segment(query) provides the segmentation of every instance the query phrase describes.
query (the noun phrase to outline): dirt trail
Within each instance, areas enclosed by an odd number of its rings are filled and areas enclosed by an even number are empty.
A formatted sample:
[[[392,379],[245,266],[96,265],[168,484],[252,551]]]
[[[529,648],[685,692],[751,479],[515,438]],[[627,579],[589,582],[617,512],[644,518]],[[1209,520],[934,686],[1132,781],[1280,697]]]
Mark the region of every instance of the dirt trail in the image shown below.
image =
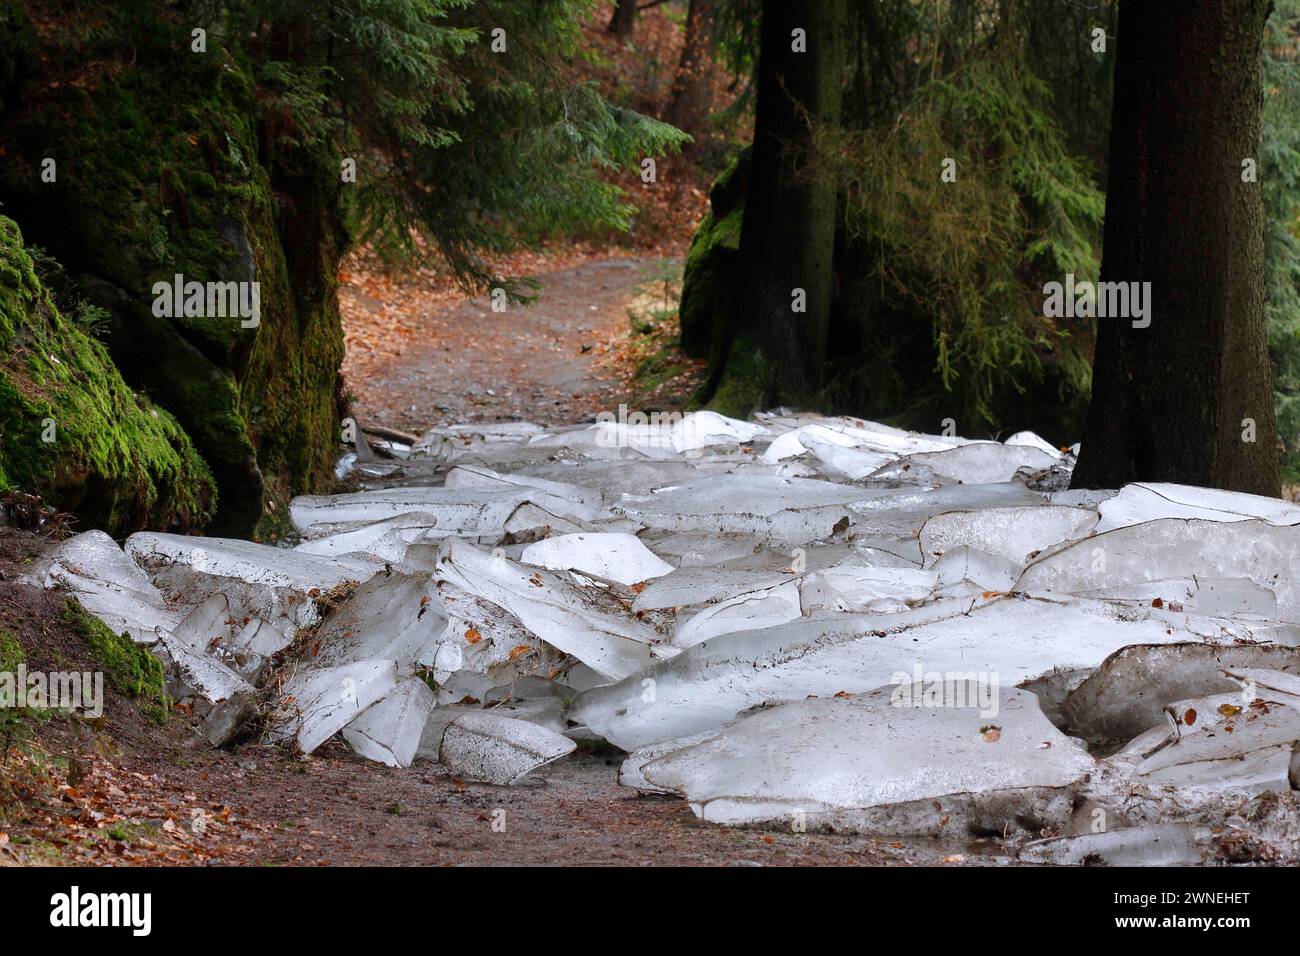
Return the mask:
[[[579,422],[618,405],[626,384],[611,357],[617,343],[629,334],[627,309],[636,289],[652,280],[664,260],[640,258],[624,258],[589,262],[537,276],[544,283],[537,301],[530,305],[509,305],[505,312],[493,312],[489,296],[470,299],[446,308],[434,308],[416,319],[397,354],[381,354],[350,334],[348,381],[355,399],[354,410],[360,421],[418,432],[433,425],[469,421],[528,420],[544,425]],[[385,321],[389,306],[352,285],[342,291],[342,302],[349,329]]]

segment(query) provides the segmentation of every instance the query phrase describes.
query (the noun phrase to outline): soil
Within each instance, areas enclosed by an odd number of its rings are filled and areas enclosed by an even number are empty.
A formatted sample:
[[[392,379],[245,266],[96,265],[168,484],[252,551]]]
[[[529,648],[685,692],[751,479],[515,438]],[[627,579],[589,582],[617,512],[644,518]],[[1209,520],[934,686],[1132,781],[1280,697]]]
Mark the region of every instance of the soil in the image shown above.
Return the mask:
[[[431,426],[459,423],[525,420],[548,426],[592,420],[601,411],[615,411],[626,393],[626,372],[618,361],[618,352],[629,337],[629,307],[639,289],[653,283],[664,267],[663,259],[631,257],[591,261],[533,276],[542,284],[534,304],[508,304],[504,312],[494,311],[490,297],[473,298],[406,319],[407,333],[399,346],[381,344],[378,335],[365,334],[368,327],[391,322],[392,299],[377,300],[360,283],[346,286],[340,296],[352,353],[345,369],[358,421],[419,433]],[[398,296],[418,295],[418,287],[407,286]]]

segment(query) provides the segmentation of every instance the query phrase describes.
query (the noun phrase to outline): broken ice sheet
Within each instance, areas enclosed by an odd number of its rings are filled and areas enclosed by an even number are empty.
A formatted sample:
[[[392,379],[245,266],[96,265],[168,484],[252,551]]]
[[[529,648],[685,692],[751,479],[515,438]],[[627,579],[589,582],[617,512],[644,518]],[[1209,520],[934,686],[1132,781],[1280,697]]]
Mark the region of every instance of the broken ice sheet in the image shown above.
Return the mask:
[[[1279,618],[1284,621],[1300,622],[1300,577],[1293,572],[1300,564],[1300,529],[1276,526],[1261,520],[1242,520],[1228,523],[1208,520],[1161,519],[1118,529],[1050,550],[1031,562],[1021,577],[1016,588],[1036,594],[1054,593],[1103,595],[1107,589],[1130,588],[1134,582],[1197,577],[1246,578],[1275,593]]]
[[[391,660],[408,669],[437,641],[446,627],[448,619],[429,573],[409,574],[381,571],[354,591],[340,606],[323,621],[313,639],[314,661],[320,665],[337,665],[360,660]]]
[[[1210,832],[1208,828],[1186,823],[1164,823],[1034,841],[1020,848],[1018,858],[1021,862],[1038,864],[1072,866],[1096,865],[1115,866],[1164,866],[1199,865],[1207,855]]]
[[[1155,731],[1140,736],[1141,746],[1131,746],[1110,761],[1128,767],[1133,781],[1154,786],[1171,786],[1183,791],[1228,791],[1248,798],[1265,792],[1287,793],[1290,789],[1289,771],[1293,747],[1300,738],[1300,709],[1259,698],[1247,701],[1241,692],[1171,701],[1165,708],[1167,738],[1157,744]]]
[[[945,512],[1041,505],[1046,501],[1045,496],[1031,491],[1018,482],[979,485],[951,485],[935,489],[876,489],[848,506],[853,515],[854,530],[863,535],[915,537],[929,519]],[[915,561],[916,550],[913,542],[911,552]]]
[[[1069,825],[1075,794],[1095,763],[1045,719],[1033,694],[1011,688],[995,692],[996,718],[969,704],[985,692],[964,682],[953,685],[954,699],[936,707],[906,706],[900,700],[921,700],[924,690],[914,683],[902,687],[912,695],[901,699],[893,685],[858,695],[797,701],[748,712],[705,742],[675,750],[640,767],[648,783],[684,794],[702,820],[730,825],[773,824],[895,836],[997,833]]]
[[[1112,741],[1129,741],[1153,727],[1166,724],[1164,705],[1181,699],[1232,692],[1237,684],[1223,673],[1224,669],[1265,668],[1300,673],[1300,650],[1284,646],[1166,642],[1151,646],[1135,640],[1112,654],[1062,702],[1062,711],[1071,733],[1087,738],[1092,744],[1103,745]]]
[[[77,534],[55,545],[35,561],[21,579],[39,588],[63,587],[72,592],[87,611],[101,620],[116,634],[128,633],[136,643],[151,644],[157,640],[156,628],[173,631],[185,613],[185,609],[167,605],[162,594],[143,571],[105,532],[94,530]]]
[[[467,778],[490,783],[505,785],[516,783],[543,766],[573,751],[577,745],[570,739],[532,722],[506,717],[487,711],[465,713],[448,724],[443,732],[439,753],[440,762]]]
[[[250,683],[256,683],[264,668],[266,657],[288,645],[290,638],[260,619],[237,617],[231,609],[228,598],[222,594],[214,594],[192,609],[176,627],[172,636],[195,653],[216,659]],[[275,640],[266,640],[273,635]]]
[[[274,742],[295,739],[300,750],[309,754],[353,720],[363,711],[389,693],[399,682],[398,666],[391,660],[364,660],[333,667],[301,663],[285,683],[267,734],[267,739]]]
[[[760,475],[724,475],[665,488],[648,495],[628,495],[613,506],[614,512],[632,518],[648,528],[670,531],[709,531],[723,533],[743,533],[800,544],[830,537],[838,527],[848,528],[850,517],[845,505],[872,495],[860,488],[809,479],[789,479]]]
[[[127,538],[126,552],[151,575],[154,583],[180,598],[183,604],[197,604],[213,593],[221,592],[230,600],[232,614],[265,619],[287,631],[314,624],[321,617],[314,598],[347,581],[367,580],[377,569],[372,561],[311,555],[240,540],[143,532]]]
[[[569,716],[625,750],[714,729],[745,709],[761,702],[863,692],[896,681],[922,667],[923,672],[996,674],[1002,687],[1011,687],[1052,671],[1094,668],[1117,649],[1134,644],[1187,640],[1187,632],[1170,627],[1165,617],[1153,609],[1121,615],[1106,603],[1081,600],[1061,603],[1001,597],[973,606],[970,598],[936,601],[907,611],[869,615],[820,613],[779,626],[715,636],[620,682],[579,694]]]
[[[409,767],[414,758],[427,720],[435,705],[434,693],[421,679],[410,677],[403,680],[383,698],[368,708],[341,730],[345,740],[361,756],[394,767]]]
[[[483,598],[470,594],[450,582],[440,581],[437,588],[447,619],[446,629],[419,658],[419,663],[433,667],[435,680],[439,683],[439,704],[452,703],[466,696],[482,699],[487,690],[504,682],[537,675],[562,674],[574,664],[575,660],[552,647],[525,628],[516,616]]]
[[[656,657],[669,656],[676,651],[663,643],[663,635],[633,619],[598,609],[595,598],[551,571],[532,569],[455,539],[445,545],[438,564],[438,577],[510,611],[533,633],[554,647],[576,657],[610,679],[623,678],[651,662]]]
[[[326,496],[299,496],[290,501],[290,512],[295,528],[309,534],[317,525],[347,522],[374,522],[414,512],[428,513],[437,517],[437,526],[429,534],[436,536],[460,535],[498,537],[502,532],[506,521],[520,504],[533,499],[534,490],[504,484],[498,488],[401,487]]]
[[[296,553],[326,556],[339,556],[363,553],[373,556],[379,562],[400,563],[412,543],[428,530],[436,526],[437,516],[424,512],[411,512],[360,526],[353,530],[337,532],[305,541],[293,548]]]
[[[1044,505],[1026,507],[988,508],[976,511],[954,511],[933,516],[922,526],[919,537],[920,548],[927,566],[950,549],[963,545],[1023,565],[1032,554],[1063,542],[1086,537],[1098,521],[1097,512],[1087,509]]]
[[[844,419],[823,419],[808,422],[777,436],[769,445],[762,456],[765,461],[776,462],[803,454],[814,442],[887,455],[892,458],[904,455],[947,450],[964,443],[964,439],[911,433],[877,423],[857,421],[855,425]]]
[[[524,549],[521,558],[523,563],[553,570],[572,570],[629,585],[645,582],[668,574],[675,569],[655,555],[635,535],[611,533],[577,533],[556,536],[530,545]]]
[[[457,465],[447,473],[444,484],[446,489],[527,489],[530,494],[530,501],[550,512],[582,520],[590,520],[596,516],[602,505],[601,495],[576,485],[518,474],[503,474],[484,467],[471,465]]]
[[[938,477],[970,485],[1010,482],[1021,469],[1036,471],[1048,469],[1057,463],[1057,458],[1033,447],[1004,445],[994,442],[976,442],[941,451],[913,454],[870,475],[873,480],[893,479],[907,481],[909,469],[927,470]]]
[[[741,594],[704,608],[687,620],[680,622],[673,636],[673,645],[680,647],[689,647],[720,634],[771,627],[799,618],[801,614],[799,583],[794,580],[790,580],[761,590]]]
[[[1238,521],[1256,518],[1273,524],[1290,526],[1300,524],[1300,505],[1275,498],[1222,490],[1168,483],[1142,482],[1128,485],[1098,505],[1102,517],[1097,529],[1099,533],[1158,519],[1177,518],[1183,519],[1198,518],[1216,521]]]
[[[196,650],[161,629],[158,633],[159,643],[170,659],[172,666],[172,678],[188,691],[210,702],[215,703],[235,697],[243,693],[252,693],[253,687],[237,673],[212,655]]]

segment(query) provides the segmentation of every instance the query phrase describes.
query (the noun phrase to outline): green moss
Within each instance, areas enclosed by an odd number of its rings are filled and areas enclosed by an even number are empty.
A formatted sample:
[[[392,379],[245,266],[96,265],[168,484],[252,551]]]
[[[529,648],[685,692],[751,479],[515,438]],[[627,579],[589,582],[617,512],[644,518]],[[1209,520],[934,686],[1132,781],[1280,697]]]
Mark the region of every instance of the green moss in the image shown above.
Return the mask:
[[[128,389],[103,347],[60,313],[36,274],[16,224],[0,216],[0,384],[0,490],[16,489],[39,495],[58,508],[78,514],[84,525],[102,527],[117,535],[144,527],[194,527],[210,518],[215,495],[211,474],[174,418]]]
[[[16,637],[7,631],[0,631],[0,672],[14,673],[25,658],[23,649]]]
[[[690,357],[709,358],[712,344],[725,334],[728,312],[736,297],[737,269],[744,210],[744,189],[749,167],[749,151],[744,151],[715,183],[710,194],[710,211],[701,222],[692,240],[685,266],[680,307],[681,347]]]
[[[164,674],[162,664],[149,650],[133,641],[125,634],[117,635],[97,618],[87,612],[75,599],[69,598],[65,603],[60,619],[62,623],[69,625],[84,639],[102,668],[108,685],[120,693],[136,701],[142,713],[159,724],[165,720],[169,703],[164,690]]]
[[[221,494],[208,531],[233,535],[251,535],[269,503],[280,508],[292,494],[323,490],[332,478],[343,340],[335,295],[338,263],[347,240],[339,213],[337,159],[294,149],[292,131],[263,125],[292,122],[287,116],[267,116],[248,60],[210,35],[206,54],[189,53],[189,23],[154,15],[151,8],[95,2],[64,24],[61,35],[42,38],[41,84],[28,90],[35,108],[20,109],[0,123],[8,154],[0,164],[0,187],[7,209],[36,241],[66,263],[70,274],[92,277],[85,290],[113,314],[107,344],[124,378],[173,414],[209,467]],[[152,314],[154,282],[171,282],[177,273],[189,281],[257,281],[260,285],[260,326],[246,330],[236,317],[157,317]],[[53,185],[36,182],[30,172],[51,141],[60,143],[59,178]],[[86,82],[50,84],[51,78],[83,74],[86,61],[104,64]]]
[[[744,420],[761,407],[769,371],[762,353],[746,337],[739,337],[732,343],[720,381],[710,401],[704,407],[727,416]]]

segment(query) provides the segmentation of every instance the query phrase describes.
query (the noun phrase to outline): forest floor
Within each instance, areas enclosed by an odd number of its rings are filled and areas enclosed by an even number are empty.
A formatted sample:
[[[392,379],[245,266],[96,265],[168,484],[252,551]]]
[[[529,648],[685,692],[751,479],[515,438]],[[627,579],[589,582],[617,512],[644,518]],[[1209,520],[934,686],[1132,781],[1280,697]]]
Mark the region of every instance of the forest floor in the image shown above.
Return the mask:
[[[546,269],[524,273],[541,283],[532,304],[508,304],[504,311],[494,311],[489,295],[455,300],[442,291],[440,277],[417,273],[395,279],[380,272],[352,272],[341,296],[348,350],[344,370],[359,422],[419,433],[434,425],[523,420],[549,425],[588,422],[602,411],[616,411],[620,402],[641,404],[647,397],[636,393],[645,383],[669,389],[657,397],[657,407],[681,407],[694,389],[701,366],[674,353],[675,323],[671,294],[657,291],[680,275],[680,261],[654,256],[573,258],[568,256]],[[647,363],[665,362],[669,376],[645,377]]]

